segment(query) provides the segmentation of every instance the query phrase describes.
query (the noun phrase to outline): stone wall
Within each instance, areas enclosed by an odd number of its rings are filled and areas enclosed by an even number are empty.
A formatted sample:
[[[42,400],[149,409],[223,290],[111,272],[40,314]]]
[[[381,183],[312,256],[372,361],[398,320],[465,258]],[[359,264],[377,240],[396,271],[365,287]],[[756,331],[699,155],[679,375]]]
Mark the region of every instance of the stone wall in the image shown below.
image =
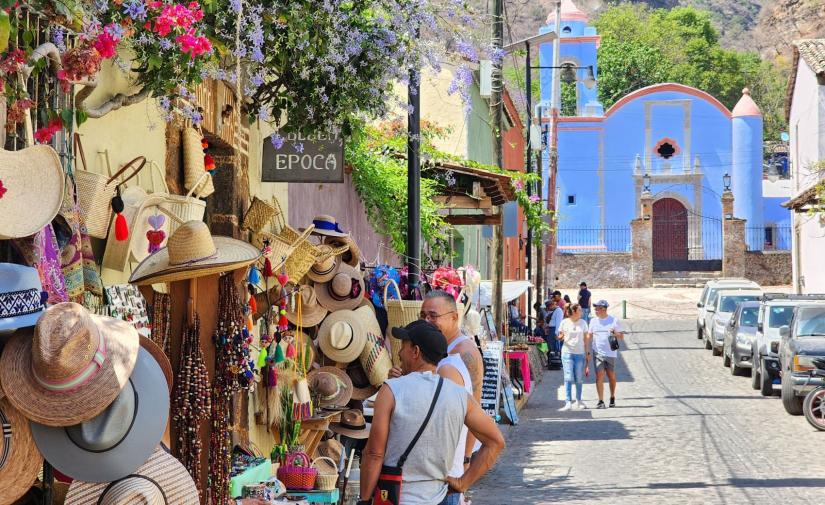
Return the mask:
[[[624,288],[633,287],[632,258],[631,253],[590,253],[586,254],[556,254],[554,270],[555,279],[550,282],[550,286],[562,288],[577,287],[581,281],[586,281],[589,287],[598,288]]]
[[[770,251],[762,252],[758,251],[750,252],[745,252],[745,261],[747,268],[745,276],[749,279],[759,283],[762,286],[771,286],[790,285],[792,282],[792,257],[790,251]]]

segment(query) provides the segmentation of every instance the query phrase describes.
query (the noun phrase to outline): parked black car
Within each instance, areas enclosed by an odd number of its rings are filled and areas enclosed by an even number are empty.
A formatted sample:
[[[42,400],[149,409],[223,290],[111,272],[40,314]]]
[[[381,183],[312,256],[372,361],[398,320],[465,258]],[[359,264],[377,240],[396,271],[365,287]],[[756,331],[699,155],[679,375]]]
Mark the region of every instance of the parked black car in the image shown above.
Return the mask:
[[[758,316],[760,304],[759,300],[739,303],[726,328],[723,346],[723,365],[729,367],[732,375],[742,375],[752,368],[752,353],[753,343],[756,337]]]
[[[781,340],[778,344],[778,351],[781,370],[781,393],[783,405],[788,413],[794,415],[799,415],[803,413],[802,402],[805,395],[815,387],[825,385],[825,381],[820,377],[812,377],[809,372],[814,369],[813,359],[825,357],[825,308],[821,305],[802,305],[795,307],[789,326],[780,327]]]

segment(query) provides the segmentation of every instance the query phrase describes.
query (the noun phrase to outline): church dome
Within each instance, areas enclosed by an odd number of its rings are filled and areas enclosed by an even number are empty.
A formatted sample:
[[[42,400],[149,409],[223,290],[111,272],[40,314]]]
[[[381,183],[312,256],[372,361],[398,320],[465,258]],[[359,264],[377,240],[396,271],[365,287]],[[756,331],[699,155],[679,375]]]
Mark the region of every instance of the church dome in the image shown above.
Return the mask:
[[[732,116],[735,117],[758,116],[762,116],[761,111],[750,95],[750,91],[747,87],[742,90],[743,95],[732,111]]]
[[[587,14],[581,10],[574,4],[572,0],[562,0],[561,7],[561,21],[578,21],[587,22],[588,18]],[[547,24],[555,24],[555,7],[552,7],[547,18]]]

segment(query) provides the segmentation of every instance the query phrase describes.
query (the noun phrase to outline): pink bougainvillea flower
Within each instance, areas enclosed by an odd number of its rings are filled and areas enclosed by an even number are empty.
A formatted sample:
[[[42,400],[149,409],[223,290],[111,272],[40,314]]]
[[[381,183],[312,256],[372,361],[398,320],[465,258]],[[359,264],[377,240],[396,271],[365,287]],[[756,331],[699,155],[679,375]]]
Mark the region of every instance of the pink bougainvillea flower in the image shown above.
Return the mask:
[[[518,190],[523,190],[524,188],[524,182],[521,180],[516,180],[513,184],[514,188]]]
[[[534,194],[529,197],[529,201],[532,203],[538,203],[540,200],[539,196]]]
[[[0,180],[0,198],[2,198],[5,194],[7,192],[7,188],[4,187],[3,182],[4,181]]]
[[[98,36],[93,45],[103,59],[108,59],[113,58],[116,54],[116,48],[119,41],[120,40],[105,31]]]
[[[176,42],[180,45],[180,48],[183,53],[189,53],[192,59],[203,54],[210,52],[212,49],[211,43],[207,37],[196,37],[190,34],[185,35],[181,35],[176,38]]]
[[[34,137],[37,142],[42,144],[47,143],[53,138],[55,134],[63,128],[62,118],[56,117],[49,122],[45,127],[41,128],[34,132]]]

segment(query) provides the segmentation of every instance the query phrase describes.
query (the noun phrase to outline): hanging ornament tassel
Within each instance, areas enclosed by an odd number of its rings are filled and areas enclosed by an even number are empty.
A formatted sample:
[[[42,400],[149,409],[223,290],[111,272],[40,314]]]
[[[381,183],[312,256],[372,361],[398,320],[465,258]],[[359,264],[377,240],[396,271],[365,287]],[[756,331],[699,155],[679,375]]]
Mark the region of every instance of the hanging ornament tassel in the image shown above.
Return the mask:
[[[264,265],[264,277],[267,278],[273,277],[274,275],[271,262],[269,258],[265,258]]]
[[[288,274],[287,276],[286,273],[280,273],[282,274],[278,274],[277,279],[281,286],[285,287],[289,280]]]
[[[306,378],[302,378],[297,381],[293,393],[293,418],[297,420],[303,420],[311,417],[311,397]]]
[[[268,353],[265,347],[262,347],[258,355],[256,366],[261,369],[262,369],[262,376],[263,374],[263,368],[266,366],[267,362]]]
[[[205,154],[204,157],[204,164],[206,171],[211,171],[215,170],[216,166],[214,159],[210,154]]]
[[[287,331],[289,322],[286,316],[286,311],[284,307],[282,306],[280,310],[280,315],[278,323],[278,327],[280,331]]]
[[[285,361],[285,357],[283,347],[279,344],[275,344],[274,361],[275,364],[279,364]]]
[[[297,352],[293,342],[289,342],[287,346],[286,354],[286,358],[293,359],[297,356]]]
[[[118,188],[115,196],[112,198],[111,203],[112,210],[116,213],[115,226],[115,237],[117,241],[125,241],[129,235],[129,229],[125,218],[122,214],[125,207]]]
[[[260,284],[260,273],[256,266],[252,266],[249,271],[248,279],[248,283],[254,286]]]

